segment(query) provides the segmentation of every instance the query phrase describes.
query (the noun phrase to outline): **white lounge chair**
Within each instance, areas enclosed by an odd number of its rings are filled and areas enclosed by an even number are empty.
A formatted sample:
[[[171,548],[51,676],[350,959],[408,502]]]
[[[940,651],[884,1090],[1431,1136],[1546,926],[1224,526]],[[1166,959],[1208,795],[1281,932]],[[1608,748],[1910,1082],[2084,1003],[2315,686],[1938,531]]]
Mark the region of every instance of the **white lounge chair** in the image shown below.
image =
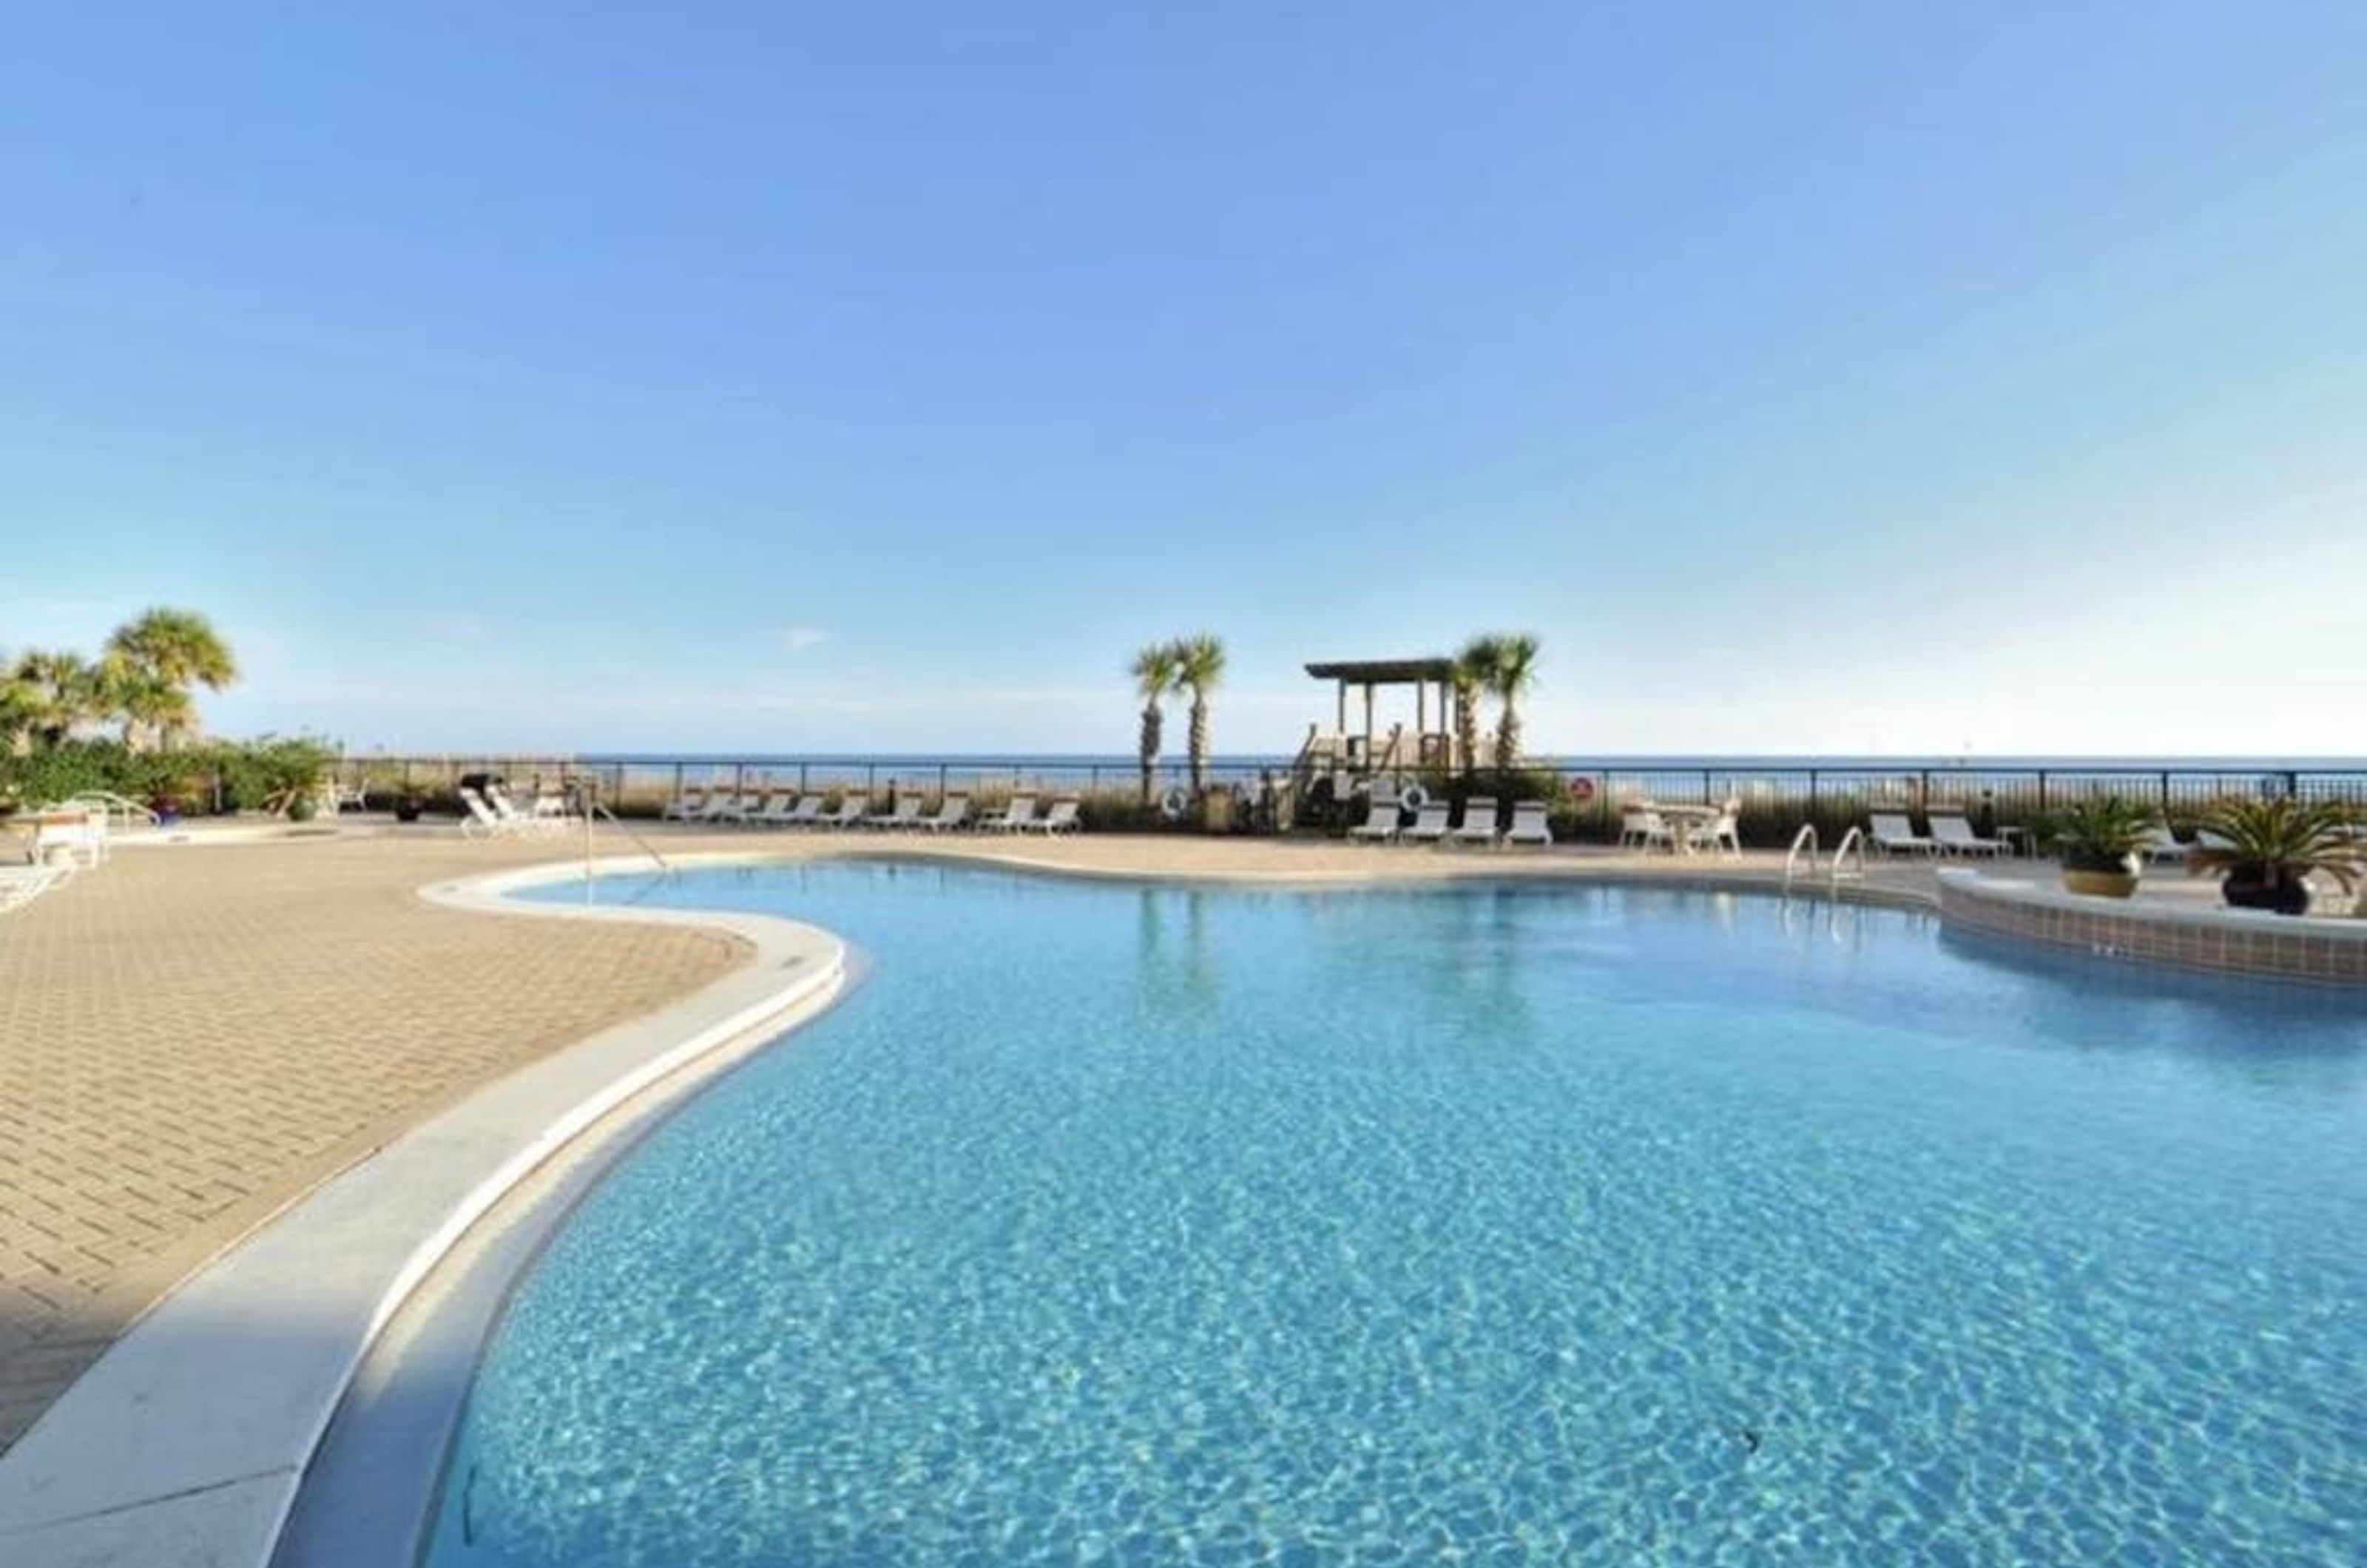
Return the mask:
[[[959,829],[968,825],[970,820],[970,803],[968,795],[962,794],[948,794],[940,804],[939,811],[934,816],[920,819],[915,825],[934,833]]]
[[[999,832],[1023,831],[1035,827],[1037,797],[1032,794],[1019,794],[1013,796],[1007,804],[1005,811],[1001,817],[983,818],[978,825],[981,831]]]
[[[1540,799],[1515,802],[1511,824],[1501,836],[1501,842],[1507,846],[1520,845],[1547,847],[1555,842],[1549,825],[1547,804]]]
[[[1072,797],[1055,800],[1045,817],[1023,825],[1029,830],[1040,831],[1048,836],[1081,830],[1082,825],[1080,817],[1080,801]]]
[[[1493,848],[1499,841],[1501,835],[1498,826],[1498,803],[1495,796],[1473,796],[1466,803],[1462,822],[1446,834],[1444,841],[1455,844],[1478,844]]]
[[[747,820],[754,797],[732,788],[714,792],[704,807],[693,820],[702,824],[721,823],[742,824]]]
[[[2009,852],[2010,847],[2002,840],[1980,838],[1975,833],[1966,818],[1959,813],[1933,812],[1928,817],[1932,840],[1941,852],[1956,855],[1999,855]]]
[[[752,824],[771,828],[788,828],[810,826],[820,818],[823,797],[816,793],[794,797],[785,793],[776,798],[786,808],[768,807],[751,819]]]
[[[1451,807],[1447,802],[1426,802],[1418,811],[1415,822],[1401,829],[1399,834],[1399,841],[1437,843],[1444,840],[1449,831]]]
[[[1909,818],[1905,813],[1870,812],[1868,840],[1879,853],[1887,854],[1897,852],[1928,854],[1935,852],[1939,847],[1935,840],[1915,832]]]
[[[2149,838],[2139,851],[2146,863],[2157,863],[2163,861],[2184,862],[2193,847],[2179,840],[2169,825],[2157,823],[2151,830]]]
[[[704,786],[687,786],[661,810],[661,820],[688,821],[697,819],[707,805],[712,791]]]
[[[1396,838],[1399,831],[1399,809],[1394,795],[1385,799],[1376,791],[1370,803],[1366,821],[1349,827],[1347,836],[1351,840],[1367,842],[1387,842]]]
[[[510,836],[516,831],[514,822],[498,813],[476,789],[469,786],[459,786],[456,794],[465,811],[459,825],[463,838],[491,838]]]
[[[518,807],[501,786],[490,784],[483,793],[483,799],[508,830],[516,833],[551,832],[561,830],[565,825],[564,816],[545,816],[538,812],[528,812]]]
[[[839,806],[834,811],[823,813],[816,818],[814,826],[837,829],[848,829],[862,825],[867,807],[867,795],[850,793],[843,795]]]
[[[918,794],[905,794],[896,798],[889,811],[871,815],[864,818],[862,825],[867,829],[888,830],[920,827],[924,800]]]

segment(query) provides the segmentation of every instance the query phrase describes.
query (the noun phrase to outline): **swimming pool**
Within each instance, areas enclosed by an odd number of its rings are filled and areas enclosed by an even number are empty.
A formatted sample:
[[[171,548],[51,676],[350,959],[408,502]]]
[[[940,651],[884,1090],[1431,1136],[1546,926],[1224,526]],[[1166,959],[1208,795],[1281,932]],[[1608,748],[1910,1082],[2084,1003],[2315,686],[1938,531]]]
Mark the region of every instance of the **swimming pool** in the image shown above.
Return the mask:
[[[2205,1562],[2350,1563],[2367,1504],[2358,1412],[2367,1406],[2367,1012],[2340,995],[2010,957],[1898,912],[1628,886],[1261,892],[1074,883],[927,865],[840,863],[694,874],[602,896],[792,914],[845,935],[877,968],[836,1010],[697,1100],[611,1173],[520,1284],[483,1362],[450,1463],[427,1560],[438,1567],[613,1563]]]

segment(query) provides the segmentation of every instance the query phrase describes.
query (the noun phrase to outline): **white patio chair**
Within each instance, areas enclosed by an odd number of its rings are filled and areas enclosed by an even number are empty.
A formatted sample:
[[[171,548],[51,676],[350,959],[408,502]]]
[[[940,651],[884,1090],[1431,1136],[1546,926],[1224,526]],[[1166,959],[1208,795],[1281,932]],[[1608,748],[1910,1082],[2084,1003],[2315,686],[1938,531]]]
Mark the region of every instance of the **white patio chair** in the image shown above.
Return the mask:
[[[1706,851],[1738,859],[1741,853],[1738,832],[1738,806],[1730,802],[1721,807],[1715,817],[1690,826],[1687,835],[1687,847],[1696,852]]]
[[[1349,827],[1346,837],[1353,841],[1370,842],[1387,842],[1396,838],[1399,831],[1399,809],[1394,795],[1385,799],[1376,791],[1370,803],[1366,821]]]
[[[1867,840],[1880,854],[1910,853],[1929,854],[1936,852],[1939,847],[1936,840],[1915,832],[1908,816],[1902,812],[1870,812]]]
[[[1018,794],[1010,798],[1002,816],[982,819],[979,824],[980,830],[991,832],[1024,831],[1036,826],[1036,795],[1033,794]]]
[[[1928,818],[1932,840],[1940,852],[1954,855],[2000,855],[2008,852],[2010,847],[2002,840],[1980,838],[1975,833],[1966,818],[1960,813],[1932,812]]]
[[[1507,846],[1549,847],[1555,841],[1549,826],[1547,804],[1541,800],[1526,800],[1514,803],[1512,823],[1502,834],[1501,842]]]
[[[1659,812],[1647,804],[1626,807],[1622,810],[1619,847],[1647,850],[1658,845],[1674,849],[1674,835],[1669,824]]]
[[[807,794],[793,797],[785,792],[779,798],[785,805],[785,808],[762,812],[753,821],[767,828],[790,828],[810,826],[820,818],[823,797],[817,794]]]
[[[492,838],[510,836],[515,829],[512,821],[503,816],[473,787],[459,786],[456,795],[466,811],[459,825],[463,838]]]
[[[970,822],[970,799],[967,794],[948,794],[940,804],[939,810],[933,816],[919,819],[914,825],[934,833],[960,829]]]
[[[1400,842],[1426,842],[1434,844],[1442,841],[1450,829],[1451,804],[1442,801],[1427,802],[1418,810],[1415,822],[1402,828],[1398,836]]]
[[[696,820],[706,807],[712,791],[704,786],[692,785],[686,787],[662,808],[661,820],[684,821]]]
[[[924,802],[918,794],[906,794],[897,798],[889,811],[872,814],[863,819],[862,826],[878,831],[919,827]]]
[[[867,795],[856,792],[842,795],[839,807],[833,811],[824,813],[816,818],[815,827],[844,830],[858,827],[863,823],[867,807]]]
[[[1080,815],[1081,803],[1076,797],[1056,799],[1044,818],[1023,824],[1025,829],[1043,832],[1048,837],[1066,832],[1080,831],[1082,826]]]

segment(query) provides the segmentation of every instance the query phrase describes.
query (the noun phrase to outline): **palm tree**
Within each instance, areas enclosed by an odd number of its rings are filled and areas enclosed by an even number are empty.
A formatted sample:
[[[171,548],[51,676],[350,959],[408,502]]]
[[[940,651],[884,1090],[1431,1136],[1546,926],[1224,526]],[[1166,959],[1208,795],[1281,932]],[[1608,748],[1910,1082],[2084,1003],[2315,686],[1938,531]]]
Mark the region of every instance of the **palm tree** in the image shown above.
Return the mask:
[[[40,713],[40,703],[35,688],[20,677],[15,664],[0,666],[0,744],[4,744],[10,754],[21,755],[29,749],[32,731]]]
[[[119,652],[110,649],[94,668],[96,717],[110,717],[119,722],[121,742],[127,750],[140,750],[151,743],[168,747],[180,741],[195,726],[197,710],[187,691],[150,669],[137,664]]]
[[[44,747],[54,747],[66,740],[75,727],[104,713],[97,671],[79,656],[66,650],[28,650],[18,657],[11,673],[10,684],[16,690],[7,705],[20,716],[21,731]]]
[[[1540,639],[1533,634],[1522,633],[1493,637],[1489,682],[1501,705],[1497,734],[1497,767],[1508,773],[1517,768],[1521,759],[1522,724],[1517,706],[1520,697],[1535,685],[1535,667],[1540,653]]]
[[[1163,722],[1162,699],[1177,688],[1177,646],[1172,643],[1149,644],[1138,649],[1129,669],[1143,704],[1138,740],[1142,803],[1150,805],[1155,786],[1156,769],[1162,744]]]
[[[1222,676],[1226,656],[1222,641],[1213,635],[1203,633],[1178,639],[1171,649],[1176,663],[1176,683],[1191,690],[1193,695],[1188,739],[1188,752],[1192,788],[1195,797],[1203,792],[1208,754],[1208,695]]]
[[[190,688],[199,685],[219,692],[238,678],[232,653],[205,616],[193,612],[159,607],[116,629],[108,639],[105,662],[110,681],[124,697],[125,741],[131,745],[135,734],[147,730],[167,743],[178,740],[196,726]]]
[[[1456,748],[1464,773],[1475,772],[1478,764],[1480,693],[1493,687],[1499,651],[1497,638],[1484,637],[1473,638],[1453,660],[1450,681],[1455,698],[1455,729]]]

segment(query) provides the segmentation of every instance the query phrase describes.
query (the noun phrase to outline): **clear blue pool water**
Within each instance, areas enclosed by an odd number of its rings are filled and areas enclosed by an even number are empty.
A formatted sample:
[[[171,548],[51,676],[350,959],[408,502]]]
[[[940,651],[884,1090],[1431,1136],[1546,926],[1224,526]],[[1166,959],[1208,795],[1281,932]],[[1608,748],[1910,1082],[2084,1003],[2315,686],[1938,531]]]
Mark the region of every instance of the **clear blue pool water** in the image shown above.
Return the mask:
[[[790,913],[845,934],[875,965],[841,1008],[695,1100],[599,1186],[518,1289],[480,1373],[428,1549],[434,1565],[753,1564],[2357,1564],[2367,1521],[2367,1011],[2329,994],[2045,960],[1958,942],[1917,916],[1667,890],[1499,888],[1304,894],[1096,886],[916,865],[838,865],[699,874],[602,896]]]

